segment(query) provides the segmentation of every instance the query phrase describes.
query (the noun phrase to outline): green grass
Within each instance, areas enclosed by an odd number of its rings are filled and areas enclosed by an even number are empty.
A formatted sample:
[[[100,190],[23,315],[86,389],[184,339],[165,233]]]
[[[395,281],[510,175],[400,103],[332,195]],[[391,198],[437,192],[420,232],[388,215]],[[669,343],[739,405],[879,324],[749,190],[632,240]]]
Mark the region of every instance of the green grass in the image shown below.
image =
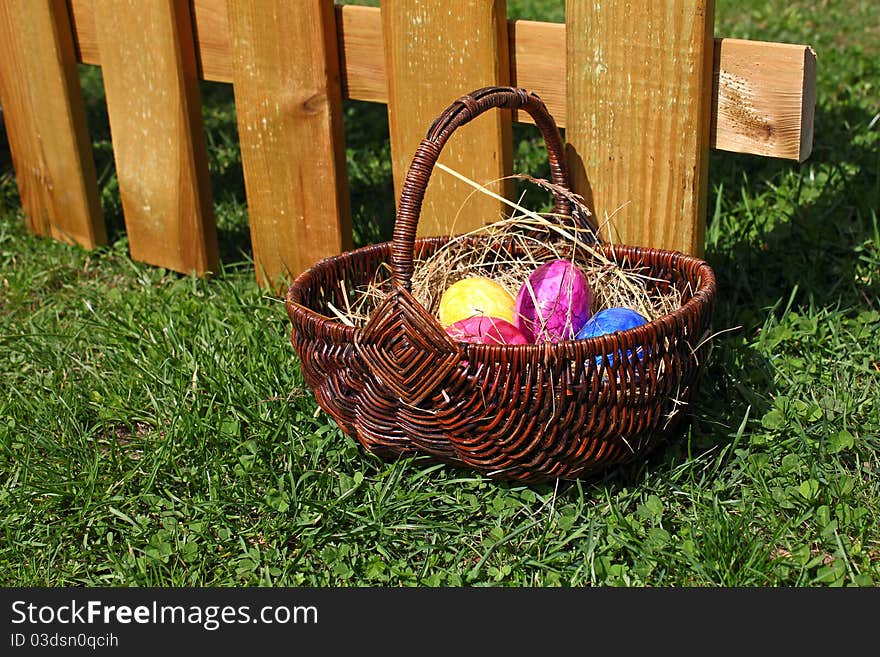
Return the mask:
[[[300,585],[367,586],[385,585],[876,586],[880,581],[880,184],[880,30],[880,8],[869,2],[718,1],[716,34],[812,44],[818,52],[819,87],[814,152],[804,164],[716,152],[712,154],[707,255],[719,278],[715,346],[693,422],[684,434],[643,461],[578,482],[531,487],[502,483],[416,458],[385,463],[361,451],[318,410],[297,366],[283,304],[256,287],[250,254],[240,161],[229,86],[203,85],[213,187],[225,267],[211,280],[192,279],[129,260],[97,70],[82,68],[111,244],[90,253],[25,233],[4,135],[0,142],[0,585]],[[384,106],[346,103],[346,130],[357,243],[387,238],[393,202]],[[516,170],[541,174],[546,161],[532,130],[519,127]],[[558,20],[561,2],[511,2],[510,15]]]

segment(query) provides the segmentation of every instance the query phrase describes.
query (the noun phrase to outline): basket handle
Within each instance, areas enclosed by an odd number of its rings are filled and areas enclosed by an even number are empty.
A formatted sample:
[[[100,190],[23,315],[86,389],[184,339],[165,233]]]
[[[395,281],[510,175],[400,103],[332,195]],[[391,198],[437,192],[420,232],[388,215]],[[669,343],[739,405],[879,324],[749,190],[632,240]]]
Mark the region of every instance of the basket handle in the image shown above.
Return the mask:
[[[417,226],[428,181],[442,149],[455,130],[492,108],[516,110],[522,109],[529,113],[542,133],[547,149],[552,182],[565,190],[569,190],[568,176],[562,140],[557,125],[539,96],[520,88],[497,86],[491,86],[476,90],[456,100],[435,120],[417,149],[408,170],[399,201],[392,241],[391,253],[392,275],[395,285],[410,291],[414,266],[413,261]],[[573,216],[571,201],[563,195],[554,190],[554,214]],[[579,212],[574,218],[581,229],[594,229]]]

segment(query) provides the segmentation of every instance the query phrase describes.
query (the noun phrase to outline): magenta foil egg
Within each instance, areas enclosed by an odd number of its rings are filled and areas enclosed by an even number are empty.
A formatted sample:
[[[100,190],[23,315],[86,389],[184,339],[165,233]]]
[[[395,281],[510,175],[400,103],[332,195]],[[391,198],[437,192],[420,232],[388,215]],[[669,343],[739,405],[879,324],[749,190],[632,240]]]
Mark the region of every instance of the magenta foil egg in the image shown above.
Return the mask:
[[[516,300],[514,312],[517,327],[532,342],[558,341],[574,339],[591,314],[591,291],[587,278],[579,268],[567,259],[559,259],[543,264],[533,271],[520,289]]]

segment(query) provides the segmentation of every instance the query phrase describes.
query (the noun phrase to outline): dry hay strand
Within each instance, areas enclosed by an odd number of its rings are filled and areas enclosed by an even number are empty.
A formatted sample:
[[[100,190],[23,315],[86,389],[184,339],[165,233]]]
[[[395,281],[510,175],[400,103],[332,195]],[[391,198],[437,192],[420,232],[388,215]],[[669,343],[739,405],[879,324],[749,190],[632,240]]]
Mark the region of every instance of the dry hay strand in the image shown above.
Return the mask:
[[[572,261],[587,277],[592,292],[592,314],[609,307],[625,307],[637,311],[649,321],[669,313],[682,305],[683,291],[649,275],[647,269],[625,268],[613,258],[607,257],[598,245],[596,225],[581,197],[546,180],[520,174],[512,176],[563,196],[571,203],[574,215],[586,220],[587,227],[578,226],[573,217],[534,212],[489,190],[438,162],[437,167],[474,187],[475,191],[489,195],[512,207],[515,211],[510,216],[455,236],[427,257],[415,259],[411,292],[427,310],[436,316],[442,294],[454,282],[472,276],[482,276],[496,281],[515,297],[532,272],[542,263],[563,258]],[[349,326],[363,326],[378,303],[391,291],[390,266],[384,262],[368,284],[347,290],[342,282],[339,297],[344,307],[327,304],[339,320]]]

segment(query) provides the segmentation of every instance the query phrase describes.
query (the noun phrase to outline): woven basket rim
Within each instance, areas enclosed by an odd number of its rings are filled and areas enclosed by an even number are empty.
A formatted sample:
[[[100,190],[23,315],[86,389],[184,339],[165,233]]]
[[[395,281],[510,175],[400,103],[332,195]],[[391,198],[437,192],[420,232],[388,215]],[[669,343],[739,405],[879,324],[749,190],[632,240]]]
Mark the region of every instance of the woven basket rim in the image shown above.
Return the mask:
[[[708,262],[701,258],[677,251],[620,244],[601,243],[596,246],[618,255],[618,251],[648,259],[666,257],[677,260],[675,269],[681,270],[685,264],[693,264],[700,273],[695,277],[696,285],[690,298],[674,310],[637,327],[614,333],[583,339],[574,339],[540,343],[491,345],[462,343],[464,350],[476,352],[517,352],[524,353],[562,350],[578,344],[588,351],[603,351],[610,345],[615,335],[625,338],[637,335],[650,328],[659,328],[668,321],[680,319],[691,309],[700,310],[711,304],[715,294],[716,283],[714,273]],[[384,252],[390,257],[393,240],[364,246],[322,259],[301,273],[288,287],[285,297],[285,306],[291,322],[296,326],[298,317],[301,322],[320,326],[331,331],[334,338],[353,342],[362,331],[363,327],[346,325],[337,319],[323,314],[297,301],[301,290],[308,288],[317,274],[326,269],[331,269],[341,261]],[[456,236],[432,236],[419,238],[415,241],[415,247],[441,245]]]

